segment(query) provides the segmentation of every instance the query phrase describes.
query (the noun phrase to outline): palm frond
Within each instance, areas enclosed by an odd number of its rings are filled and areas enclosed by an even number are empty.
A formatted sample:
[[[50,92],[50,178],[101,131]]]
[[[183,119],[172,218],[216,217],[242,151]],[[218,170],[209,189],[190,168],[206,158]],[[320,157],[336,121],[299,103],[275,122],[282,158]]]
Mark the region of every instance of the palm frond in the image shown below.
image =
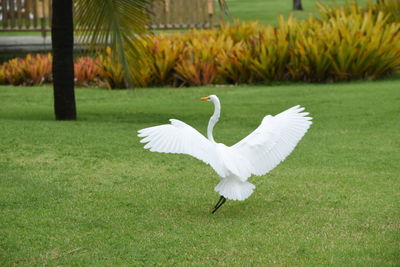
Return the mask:
[[[75,27],[81,42],[88,45],[92,50],[97,49],[104,49],[109,46],[112,50],[112,54],[117,61],[122,65],[129,85],[134,84],[135,74],[135,68],[130,68],[128,62],[128,56],[134,58],[137,62],[146,54],[140,38],[145,38],[146,28],[150,21],[150,9],[151,0],[76,0],[74,5]]]

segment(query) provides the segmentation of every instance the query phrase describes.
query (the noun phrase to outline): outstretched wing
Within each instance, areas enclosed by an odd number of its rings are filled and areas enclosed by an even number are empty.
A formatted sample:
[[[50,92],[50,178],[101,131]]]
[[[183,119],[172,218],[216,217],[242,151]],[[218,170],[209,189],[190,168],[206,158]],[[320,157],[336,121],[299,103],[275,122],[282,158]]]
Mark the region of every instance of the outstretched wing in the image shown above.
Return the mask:
[[[170,119],[171,124],[166,124],[138,130],[138,136],[142,138],[141,143],[148,143],[143,147],[153,152],[184,154],[192,156],[212,166],[217,173],[221,175],[223,171],[217,161],[215,144],[211,142],[191,126],[179,120],[174,119]]]
[[[291,153],[297,144],[307,131],[311,124],[311,117],[306,116],[310,113],[302,112],[305,109],[299,106],[295,106],[275,116],[267,115],[263,120],[259,127],[246,137],[231,147],[233,150],[244,158],[252,173],[256,175],[263,175],[273,169]]]

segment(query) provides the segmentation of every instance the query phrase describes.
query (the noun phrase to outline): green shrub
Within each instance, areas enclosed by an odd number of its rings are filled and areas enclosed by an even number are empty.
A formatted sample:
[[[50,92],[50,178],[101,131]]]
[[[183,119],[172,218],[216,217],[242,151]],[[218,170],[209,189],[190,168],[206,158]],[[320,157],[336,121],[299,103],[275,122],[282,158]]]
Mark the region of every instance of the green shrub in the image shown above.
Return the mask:
[[[3,64],[2,67],[4,75],[5,78],[3,80],[4,84],[19,85],[25,84],[24,83],[24,73],[21,64],[23,60],[19,58],[15,58],[8,61]]]
[[[257,23],[239,23],[222,25],[220,29],[190,31],[182,34],[163,34],[151,36],[142,43],[150,55],[139,62],[131,60],[129,66],[139,72],[135,77],[135,87],[164,86],[195,86],[211,84],[230,84],[281,81],[304,81],[315,82],[338,81],[357,79],[376,79],[400,69],[400,23],[393,21],[391,13],[382,12],[393,3],[385,1],[380,5],[370,5],[363,9],[354,4],[341,8],[332,8],[319,5],[324,19],[320,20],[310,16],[307,20],[300,22],[291,17],[287,19],[279,18],[279,27],[263,26]],[[112,59],[111,50],[107,49],[106,53],[96,59],[82,58],[75,63],[76,83],[83,86],[96,85],[110,89],[127,87],[122,66]],[[50,56],[29,56],[23,59],[14,59],[7,62],[0,68],[0,82],[12,84],[40,84],[51,80]]]
[[[360,14],[371,13],[374,21],[380,13],[384,13],[387,18],[387,23],[400,22],[400,0],[379,0],[377,1],[372,1],[368,2],[365,6],[361,6],[356,2],[351,3],[343,6],[330,6],[325,4],[321,2],[317,2],[318,12],[324,19],[328,19],[335,16],[339,13],[343,12],[347,15],[352,14]]]
[[[107,88],[108,89],[114,89],[116,88],[121,89],[128,88],[124,78],[124,74],[122,66],[119,63],[115,62],[111,56],[112,51],[108,47],[105,55],[100,55],[97,62],[99,69],[100,83],[99,85]]]

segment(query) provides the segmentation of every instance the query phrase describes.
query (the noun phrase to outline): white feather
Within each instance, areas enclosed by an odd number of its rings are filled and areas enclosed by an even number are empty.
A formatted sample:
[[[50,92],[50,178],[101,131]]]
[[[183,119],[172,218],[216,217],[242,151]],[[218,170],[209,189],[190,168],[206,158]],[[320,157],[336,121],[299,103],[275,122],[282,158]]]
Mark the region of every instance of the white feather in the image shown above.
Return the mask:
[[[210,120],[208,127],[208,139],[186,123],[172,118],[168,124],[146,128],[138,131],[138,136],[142,138],[140,142],[147,144],[143,147],[153,152],[185,154],[192,156],[210,165],[221,178],[221,182],[214,189],[227,199],[243,200],[251,195],[255,187],[246,180],[252,175],[264,175],[273,169],[289,155],[306,132],[312,123],[308,112],[303,112],[304,108],[297,105],[275,116],[268,115],[264,117],[259,127],[239,142],[230,147],[215,142],[212,133],[213,128],[217,122],[220,115],[220,103],[217,96],[213,95],[208,97],[215,107],[214,113]]]
[[[232,146],[233,151],[243,156],[243,157],[251,167],[251,173],[255,175],[263,175],[267,173],[277,166],[281,162],[291,153],[297,144],[307,131],[312,123],[310,117],[306,117],[307,113],[300,113],[305,108],[297,108],[300,106],[296,106],[285,111],[275,116],[271,116],[269,115],[265,117],[259,127],[246,137],[239,142]],[[245,179],[248,177],[241,177]]]

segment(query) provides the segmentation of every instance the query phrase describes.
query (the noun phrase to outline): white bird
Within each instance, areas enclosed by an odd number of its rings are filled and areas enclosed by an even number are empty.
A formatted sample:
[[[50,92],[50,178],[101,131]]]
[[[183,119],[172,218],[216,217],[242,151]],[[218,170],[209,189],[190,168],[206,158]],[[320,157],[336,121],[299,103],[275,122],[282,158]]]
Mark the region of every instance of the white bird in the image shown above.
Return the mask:
[[[224,204],[227,199],[243,201],[253,193],[255,186],[247,181],[250,176],[254,175],[261,176],[272,170],[290,154],[311,125],[311,117],[306,116],[310,113],[304,112],[304,108],[298,105],[291,108],[274,116],[268,115],[264,117],[259,127],[243,139],[234,145],[229,147],[221,143],[214,142],[213,129],[220,117],[221,107],[219,99],[216,95],[201,98],[202,101],[211,101],[214,105],[214,112],[209,121],[207,132],[208,139],[186,123],[175,119],[170,119],[170,124],[166,124],[138,130],[138,136],[142,138],[140,143],[147,143],[144,148],[154,152],[185,154],[192,156],[210,165],[220,177],[220,181],[214,190],[220,194],[220,199],[213,209],[212,214]]]

